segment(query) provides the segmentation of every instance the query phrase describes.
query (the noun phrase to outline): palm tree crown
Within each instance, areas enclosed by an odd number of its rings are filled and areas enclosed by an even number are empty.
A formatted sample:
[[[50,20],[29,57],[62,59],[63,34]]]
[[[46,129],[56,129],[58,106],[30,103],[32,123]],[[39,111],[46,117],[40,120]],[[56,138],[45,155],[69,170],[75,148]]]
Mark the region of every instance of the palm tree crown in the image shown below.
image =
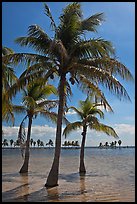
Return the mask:
[[[99,119],[95,116],[98,115],[99,115],[100,118],[104,118],[104,114],[102,110],[97,107],[101,105],[97,103],[91,103],[88,97],[85,101],[79,101],[80,108],[79,106],[78,110],[77,108],[72,106],[68,108],[68,110],[71,109],[75,111],[79,117],[80,119],[81,120],[73,123],[69,123],[65,128],[63,132],[63,133],[66,137],[71,131],[76,130],[76,129],[84,126],[88,127],[97,131],[101,131],[109,135],[113,136],[117,138],[118,136],[117,134],[112,127],[105,125],[99,122]]]
[[[53,74],[61,76],[64,75],[69,74],[71,84],[77,83],[85,91],[88,89],[92,91],[96,91],[96,94],[99,94],[99,88],[97,85],[101,84],[111,91],[115,93],[119,98],[124,97],[130,99],[125,89],[119,81],[115,77],[118,75],[126,80],[133,80],[132,75],[126,66],[125,66],[116,59],[115,55],[115,51],[111,42],[100,38],[95,38],[85,39],[85,32],[97,32],[97,28],[101,23],[104,20],[103,13],[97,13],[86,19],[83,19],[80,3],[76,2],[75,3],[69,4],[63,11],[59,19],[60,23],[57,27],[48,7],[45,3],[45,14],[50,18],[52,27],[54,32],[54,36],[53,39],[49,37],[45,31],[41,27],[37,25],[33,25],[29,26],[28,33],[28,37],[19,37],[14,41],[22,46],[30,46],[40,54],[19,53],[10,55],[6,58],[4,58],[4,61],[10,60],[13,63],[18,63],[24,60],[30,62],[30,67],[24,72],[23,76],[31,74],[35,75],[36,71],[40,74],[46,73],[45,77],[53,76]],[[68,81],[65,86],[69,86]]]

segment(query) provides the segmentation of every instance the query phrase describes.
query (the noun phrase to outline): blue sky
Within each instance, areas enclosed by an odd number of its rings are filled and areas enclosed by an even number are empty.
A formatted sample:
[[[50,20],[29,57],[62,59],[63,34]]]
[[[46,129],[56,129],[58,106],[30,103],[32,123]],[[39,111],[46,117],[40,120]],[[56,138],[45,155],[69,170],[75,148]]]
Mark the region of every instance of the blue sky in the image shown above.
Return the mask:
[[[81,2],[82,11],[83,11],[84,18],[99,12],[103,12],[106,19],[98,29],[98,33],[94,34],[87,34],[87,37],[100,37],[106,40],[110,40],[115,48],[117,58],[125,65],[126,65],[134,76],[135,72],[135,2]],[[21,47],[13,42],[18,37],[27,35],[28,25],[37,24],[41,27],[52,37],[52,33],[50,29],[50,22],[48,18],[44,13],[44,9],[43,2],[2,2],[2,45],[11,48],[16,52],[33,52],[33,50],[29,48]],[[120,79],[120,81],[127,91],[132,101],[131,103],[123,99],[121,101],[114,95],[103,89],[106,97],[114,110],[114,114],[109,113],[105,113],[105,118],[102,122],[113,127],[117,132],[124,145],[135,145],[135,84],[130,82],[125,82]],[[55,140],[55,132],[56,126],[42,118],[37,116],[37,119],[33,120],[32,136],[36,141],[39,137],[43,141],[47,142],[49,138]],[[116,139],[94,131],[88,131],[86,146],[97,146],[100,142],[105,143],[106,141],[111,142]],[[3,129],[5,133],[5,137],[8,139],[16,139],[17,135],[18,127],[24,115],[17,115],[15,122],[15,127],[10,127],[10,124],[3,123]],[[58,18],[62,12],[62,9],[70,2],[47,2],[48,6],[49,6],[56,23],[58,24]],[[86,96],[79,91],[77,87],[73,86],[73,95],[71,99],[68,103],[69,105],[78,106],[78,100],[85,100]],[[79,140],[81,143],[81,130],[78,130],[69,135],[67,139],[70,140]],[[70,121],[75,121],[78,117],[71,111],[67,116]],[[23,65],[15,68],[15,71],[18,77],[24,69]],[[14,98],[14,103],[20,104],[21,100],[19,93],[15,100]],[[62,144],[64,140],[62,136]]]

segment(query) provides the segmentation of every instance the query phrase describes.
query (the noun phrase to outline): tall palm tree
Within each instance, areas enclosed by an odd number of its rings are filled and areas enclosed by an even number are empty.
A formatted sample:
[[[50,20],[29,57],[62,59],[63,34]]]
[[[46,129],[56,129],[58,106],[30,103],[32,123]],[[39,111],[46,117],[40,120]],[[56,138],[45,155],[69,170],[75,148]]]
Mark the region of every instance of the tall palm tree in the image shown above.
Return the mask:
[[[11,86],[17,81],[17,76],[15,74],[14,68],[12,67],[10,62],[3,62],[3,57],[14,53],[15,52],[11,49],[3,46],[2,49],[2,119],[6,121],[7,122],[12,121],[13,125],[14,123],[14,116],[12,108],[12,103],[8,95],[7,90],[10,90]]]
[[[101,131],[109,135],[116,137],[118,137],[115,131],[112,127],[106,125],[99,122],[98,118],[96,117],[97,113],[100,117],[100,118],[104,118],[104,114],[102,110],[100,110],[97,106],[101,104],[96,103],[92,103],[88,98],[84,101],[79,101],[80,106],[78,109],[72,106],[68,108],[68,110],[71,109],[75,111],[80,118],[80,120],[72,123],[69,123],[65,128],[63,132],[63,133],[65,136],[65,137],[72,131],[77,129],[78,128],[82,127],[83,131],[81,135],[82,135],[81,149],[80,154],[80,161],[79,172],[81,173],[85,173],[86,171],[85,165],[84,162],[84,150],[86,138],[87,132],[87,128],[93,129],[97,131]]]
[[[16,112],[25,112],[26,114],[22,121],[20,126],[18,138],[19,138],[21,144],[22,138],[22,130],[25,119],[28,118],[28,128],[26,144],[25,155],[24,162],[20,170],[20,173],[24,173],[28,172],[29,156],[30,139],[31,133],[32,120],[39,114],[40,114],[51,120],[55,122],[57,121],[57,115],[55,112],[51,112],[51,108],[53,108],[57,106],[57,101],[53,100],[48,100],[45,98],[53,93],[56,94],[56,90],[54,86],[47,84],[48,85],[43,84],[43,80],[41,79],[36,80],[38,81],[31,81],[33,82],[28,84],[26,89],[24,89],[23,104],[24,105],[19,106],[13,105],[15,113]]]
[[[56,25],[49,8],[45,3],[45,13],[50,19],[52,29],[54,33],[52,39],[39,25],[30,25],[28,31],[28,36],[16,39],[16,42],[22,46],[30,46],[39,54],[21,53],[12,54],[4,59],[5,61],[11,61],[16,64],[20,63],[24,61],[30,62],[30,67],[24,72],[22,81],[19,85],[25,84],[29,77],[34,76],[41,75],[45,78],[59,76],[59,85],[58,89],[59,93],[59,99],[58,114],[56,134],[55,149],[53,163],[45,185],[47,187],[52,187],[58,185],[59,162],[61,146],[62,122],[63,115],[65,111],[66,99],[66,90],[70,93],[71,89],[71,85],[77,84],[83,91],[89,93],[94,91],[96,94],[101,96],[103,102],[106,104],[107,102],[98,85],[103,85],[110,91],[117,95],[121,99],[122,97],[130,99],[125,89],[119,81],[115,78],[117,75],[128,81],[133,79],[132,75],[126,66],[125,66],[116,59],[115,52],[112,43],[101,38],[94,38],[86,39],[86,32],[97,32],[97,28],[101,23],[104,20],[103,13],[97,13],[85,19],[83,17],[80,2],[74,2],[66,6],[59,18],[60,21],[58,26]]]

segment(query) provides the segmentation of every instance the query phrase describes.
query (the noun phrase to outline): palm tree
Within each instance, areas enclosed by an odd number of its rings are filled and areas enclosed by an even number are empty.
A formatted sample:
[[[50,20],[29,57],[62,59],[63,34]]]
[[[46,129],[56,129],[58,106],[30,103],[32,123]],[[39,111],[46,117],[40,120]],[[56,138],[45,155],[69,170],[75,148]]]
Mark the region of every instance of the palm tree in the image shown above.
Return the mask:
[[[35,148],[36,142],[37,141],[33,141],[33,144]]]
[[[105,147],[108,147],[109,146],[108,142],[105,142]]]
[[[48,147],[53,146],[53,142],[50,138],[48,143],[46,143],[46,147],[48,145],[50,146]]]
[[[64,141],[64,144],[61,145],[67,147],[68,145],[68,141]]]
[[[63,132],[63,133],[65,136],[65,137],[72,131],[77,129],[78,128],[82,127],[83,131],[81,135],[82,135],[81,149],[80,156],[80,160],[79,173],[85,173],[86,171],[85,165],[84,162],[84,150],[86,138],[87,132],[87,130],[88,126],[91,130],[94,129],[97,131],[101,131],[107,134],[107,135],[111,135],[115,137],[118,137],[115,131],[112,127],[105,125],[99,122],[98,118],[96,117],[97,113],[100,117],[100,118],[104,118],[104,113],[98,108],[96,107],[100,104],[90,102],[88,96],[87,99],[84,101],[79,101],[80,106],[78,109],[72,106],[69,108],[68,109],[68,110],[71,109],[75,111],[78,115],[80,117],[80,121],[78,121],[68,124],[65,128]]]
[[[114,147],[115,145],[113,141],[110,143],[110,147]]]
[[[12,146],[14,142],[14,140],[12,139],[10,139],[10,145]]]
[[[117,141],[114,141],[114,144],[116,148]]]
[[[3,140],[3,145],[6,146],[8,146],[8,140],[6,139]]]
[[[50,18],[52,29],[55,35],[51,38],[39,25],[30,25],[28,31],[28,36],[16,39],[16,43],[18,43],[22,46],[31,46],[39,54],[21,53],[12,54],[9,56],[4,58],[5,61],[11,61],[16,64],[25,61],[30,62],[30,67],[24,72],[22,80],[14,90],[14,94],[20,86],[24,85],[31,76],[37,76],[41,75],[45,78],[59,76],[59,88],[58,86],[59,97],[58,116],[57,123],[54,158],[53,163],[46,182],[45,186],[50,187],[57,186],[58,184],[59,162],[61,146],[62,121],[66,106],[66,90],[70,95],[71,91],[71,85],[77,84],[82,91],[89,94],[94,91],[95,95],[101,97],[102,103],[107,104],[106,98],[98,86],[102,85],[115,94],[121,99],[121,96],[129,100],[130,99],[125,89],[119,81],[115,78],[117,75],[128,81],[133,79],[133,78],[128,68],[121,63],[116,59],[115,52],[112,43],[101,38],[94,38],[86,39],[86,32],[96,32],[98,27],[104,19],[103,13],[98,13],[93,15],[86,19],[83,18],[80,2],[69,3],[63,11],[59,18],[60,21],[58,27],[56,24],[47,5],[45,3],[45,14]]]
[[[7,90],[10,90],[11,86],[16,82],[17,78],[16,74],[15,76],[14,68],[12,66],[11,68],[11,63],[9,62],[5,63],[4,61],[3,63],[3,57],[6,56],[7,56],[14,53],[12,49],[3,46],[2,49],[2,119],[6,121],[7,122],[12,121],[13,125],[14,123],[14,116],[12,108],[12,103],[8,95]]]
[[[41,142],[39,138],[37,141],[38,148],[40,146],[40,142]]]
[[[33,139],[31,137],[30,142],[31,147],[33,143]]]
[[[43,147],[44,147],[44,142],[42,141],[40,141],[40,146]]]
[[[52,110],[50,109],[56,107],[57,103],[57,101],[50,100],[44,99],[48,96],[54,93],[55,94],[56,94],[56,90],[54,86],[47,84],[46,86],[44,82],[44,86],[43,84],[43,80],[41,79],[36,80],[38,81],[31,81],[33,82],[28,84],[26,89],[24,89],[23,104],[22,106],[18,106],[14,105],[14,111],[19,112],[26,112],[26,114],[22,121],[20,125],[19,134],[19,136],[18,136],[21,142],[22,136],[22,130],[23,124],[26,118],[28,118],[29,119],[28,124],[27,140],[26,142],[25,157],[24,162],[20,170],[20,173],[24,173],[28,172],[29,156],[30,139],[31,133],[32,120],[39,114],[40,114],[51,120],[55,122],[57,121],[57,114],[53,112],[49,111]]]
[[[119,148],[121,145],[122,141],[120,140],[118,140]]]

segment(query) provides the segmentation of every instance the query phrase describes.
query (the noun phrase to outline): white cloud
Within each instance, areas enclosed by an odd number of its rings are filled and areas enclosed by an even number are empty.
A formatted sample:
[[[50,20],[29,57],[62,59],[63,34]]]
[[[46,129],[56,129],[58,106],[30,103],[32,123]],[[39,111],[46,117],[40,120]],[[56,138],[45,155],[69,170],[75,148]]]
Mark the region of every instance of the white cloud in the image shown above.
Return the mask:
[[[135,135],[135,125],[131,124],[126,124],[122,123],[124,124],[116,124],[115,123],[114,128],[118,134],[119,135],[121,136],[126,134],[127,136],[127,134],[130,135]]]
[[[73,115],[77,113],[73,110],[69,110],[66,114],[67,115]]]
[[[19,129],[20,128],[16,126],[12,127],[3,126],[2,129],[4,133],[5,136],[17,135]]]
[[[113,127],[119,136],[119,140],[120,138],[122,141],[122,145],[135,145],[135,125],[120,123],[122,124],[113,124],[115,125],[108,124]],[[47,125],[42,126],[38,125],[35,126],[32,126],[32,132],[31,137],[35,140],[39,139],[45,142],[46,142],[50,139],[52,139],[55,145],[56,127],[52,127]],[[93,131],[95,130],[89,130],[88,128],[86,142],[86,146],[98,146],[100,142],[105,143],[106,141],[109,142],[115,141],[116,139],[101,132]],[[16,138],[17,140],[17,136],[19,128],[20,127],[9,127],[3,126],[2,128],[4,132],[4,137],[8,139],[8,140],[12,138],[15,140]],[[81,135],[82,131],[82,128],[81,128],[69,134],[66,139],[64,138],[66,137],[62,136],[62,145],[64,142],[64,140],[78,140],[80,145],[82,137]]]

